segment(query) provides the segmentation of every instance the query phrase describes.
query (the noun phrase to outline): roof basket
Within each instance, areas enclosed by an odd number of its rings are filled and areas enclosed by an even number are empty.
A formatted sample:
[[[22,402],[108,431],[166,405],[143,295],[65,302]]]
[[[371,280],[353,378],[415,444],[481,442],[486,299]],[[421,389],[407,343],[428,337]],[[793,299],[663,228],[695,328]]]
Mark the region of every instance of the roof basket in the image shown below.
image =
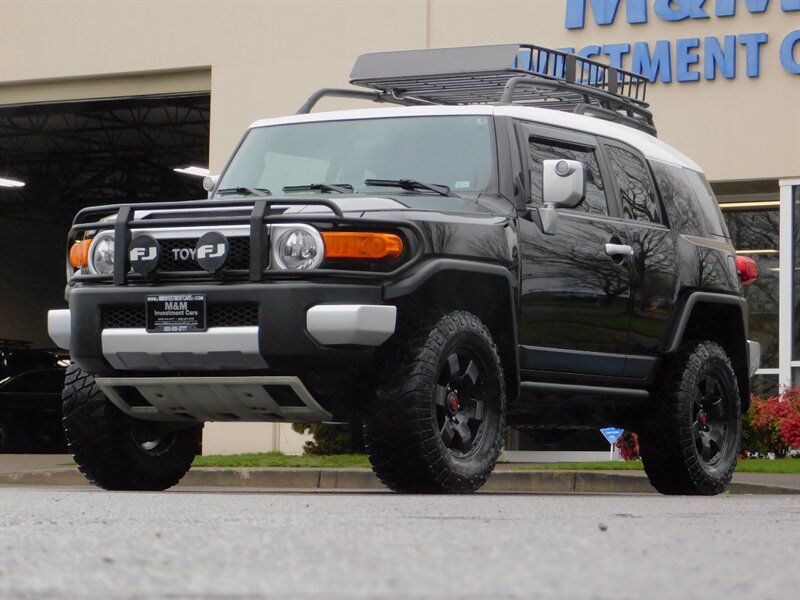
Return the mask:
[[[363,98],[406,105],[516,104],[585,114],[622,123],[655,135],[656,131],[651,113],[645,100],[648,79],[643,76],[571,54],[529,44],[506,44],[500,45],[373,53],[360,55],[351,73],[350,82],[355,85],[370,88],[375,91],[324,89],[311,96],[299,112],[308,112],[321,97],[331,95]]]

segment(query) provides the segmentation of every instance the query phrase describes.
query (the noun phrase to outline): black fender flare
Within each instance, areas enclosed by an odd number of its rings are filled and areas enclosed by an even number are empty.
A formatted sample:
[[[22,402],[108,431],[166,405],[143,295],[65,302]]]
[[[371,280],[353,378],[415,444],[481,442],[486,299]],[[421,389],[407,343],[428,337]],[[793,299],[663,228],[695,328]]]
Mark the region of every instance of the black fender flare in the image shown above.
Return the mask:
[[[506,282],[508,303],[507,309],[511,328],[510,335],[512,347],[506,350],[506,355],[512,362],[513,373],[506,373],[508,399],[515,399],[519,397],[519,363],[517,293],[517,275],[513,268],[501,264],[443,257],[438,257],[420,262],[409,271],[404,272],[402,278],[384,283],[383,296],[384,301],[391,303],[405,297],[411,296],[435,277],[443,273],[459,273],[492,277]]]

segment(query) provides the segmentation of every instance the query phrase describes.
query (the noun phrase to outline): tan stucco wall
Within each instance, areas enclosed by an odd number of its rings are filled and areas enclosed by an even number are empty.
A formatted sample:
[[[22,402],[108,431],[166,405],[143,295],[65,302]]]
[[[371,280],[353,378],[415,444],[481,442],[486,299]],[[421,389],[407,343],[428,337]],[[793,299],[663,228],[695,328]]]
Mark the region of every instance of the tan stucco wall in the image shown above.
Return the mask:
[[[511,42],[530,42],[554,47],[685,38],[767,31],[771,40],[762,50],[761,77],[751,80],[744,75],[744,47],[738,46],[736,79],[653,85],[649,93],[661,137],[697,160],[714,180],[766,179],[800,174],[800,77],[785,72],[778,59],[779,42],[789,32],[800,27],[800,12],[783,13],[778,0],[772,0],[764,14],[750,14],[740,0],[736,17],[664,22],[654,15],[651,5],[648,24],[628,25],[622,0],[616,24],[600,28],[589,15],[585,30],[570,30],[564,28],[565,6],[563,0],[473,1],[462,0],[300,1],[217,1],[195,2],[120,1],[108,2],[0,0],[0,104],[42,99],[47,93],[47,80],[53,78],[52,99],[58,99],[66,78],[79,79],[87,97],[110,94],[109,85],[94,90],[90,77],[159,71],[211,70],[212,111],[211,128],[211,168],[218,171],[250,122],[257,118],[292,113],[316,87],[345,84],[355,57],[362,52],[385,50]],[[708,0],[706,9],[713,14],[713,0]],[[330,101],[324,107],[340,106]]]
[[[202,455],[225,455],[254,452],[271,452],[278,451],[288,455],[302,455],[305,442],[313,438],[307,434],[302,435],[293,431],[290,424],[280,423],[230,423],[216,422],[206,424],[204,428]]]

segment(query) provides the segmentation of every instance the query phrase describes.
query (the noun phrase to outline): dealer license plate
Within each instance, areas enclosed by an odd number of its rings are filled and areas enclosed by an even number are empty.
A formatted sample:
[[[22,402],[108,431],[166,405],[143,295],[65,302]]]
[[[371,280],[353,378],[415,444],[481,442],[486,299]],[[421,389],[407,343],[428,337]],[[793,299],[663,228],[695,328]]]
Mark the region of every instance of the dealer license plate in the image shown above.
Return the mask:
[[[207,329],[206,322],[206,295],[185,294],[187,295],[155,295],[146,297],[146,327],[148,332],[166,333],[170,332],[174,333],[204,331]]]

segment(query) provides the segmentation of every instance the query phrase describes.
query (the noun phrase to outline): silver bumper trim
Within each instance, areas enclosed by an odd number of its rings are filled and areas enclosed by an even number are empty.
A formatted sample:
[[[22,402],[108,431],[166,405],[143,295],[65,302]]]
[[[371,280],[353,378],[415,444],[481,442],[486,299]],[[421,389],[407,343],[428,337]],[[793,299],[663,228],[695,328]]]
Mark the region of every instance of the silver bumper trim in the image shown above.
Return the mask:
[[[294,376],[246,376],[242,377],[122,377],[96,378],[96,383],[111,401],[124,412],[139,419],[163,421],[223,421],[316,422],[330,420],[333,415],[320,406],[301,381]]]
[[[47,324],[48,328],[48,334],[58,347],[68,350],[70,346],[71,324],[71,317],[69,309],[48,310]]]
[[[760,343],[748,340],[747,342],[748,346],[748,358],[749,376],[752,377],[755,372],[759,369],[761,361],[761,356]]]
[[[224,370],[265,368],[267,364],[259,353],[258,326],[209,328],[206,332],[176,333],[149,333],[143,328],[104,329],[101,335],[103,355],[113,368],[124,370]]]
[[[309,333],[321,345],[357,345],[376,346],[381,344],[395,332],[397,307],[382,305],[345,305],[321,304],[307,310],[306,326]]]

